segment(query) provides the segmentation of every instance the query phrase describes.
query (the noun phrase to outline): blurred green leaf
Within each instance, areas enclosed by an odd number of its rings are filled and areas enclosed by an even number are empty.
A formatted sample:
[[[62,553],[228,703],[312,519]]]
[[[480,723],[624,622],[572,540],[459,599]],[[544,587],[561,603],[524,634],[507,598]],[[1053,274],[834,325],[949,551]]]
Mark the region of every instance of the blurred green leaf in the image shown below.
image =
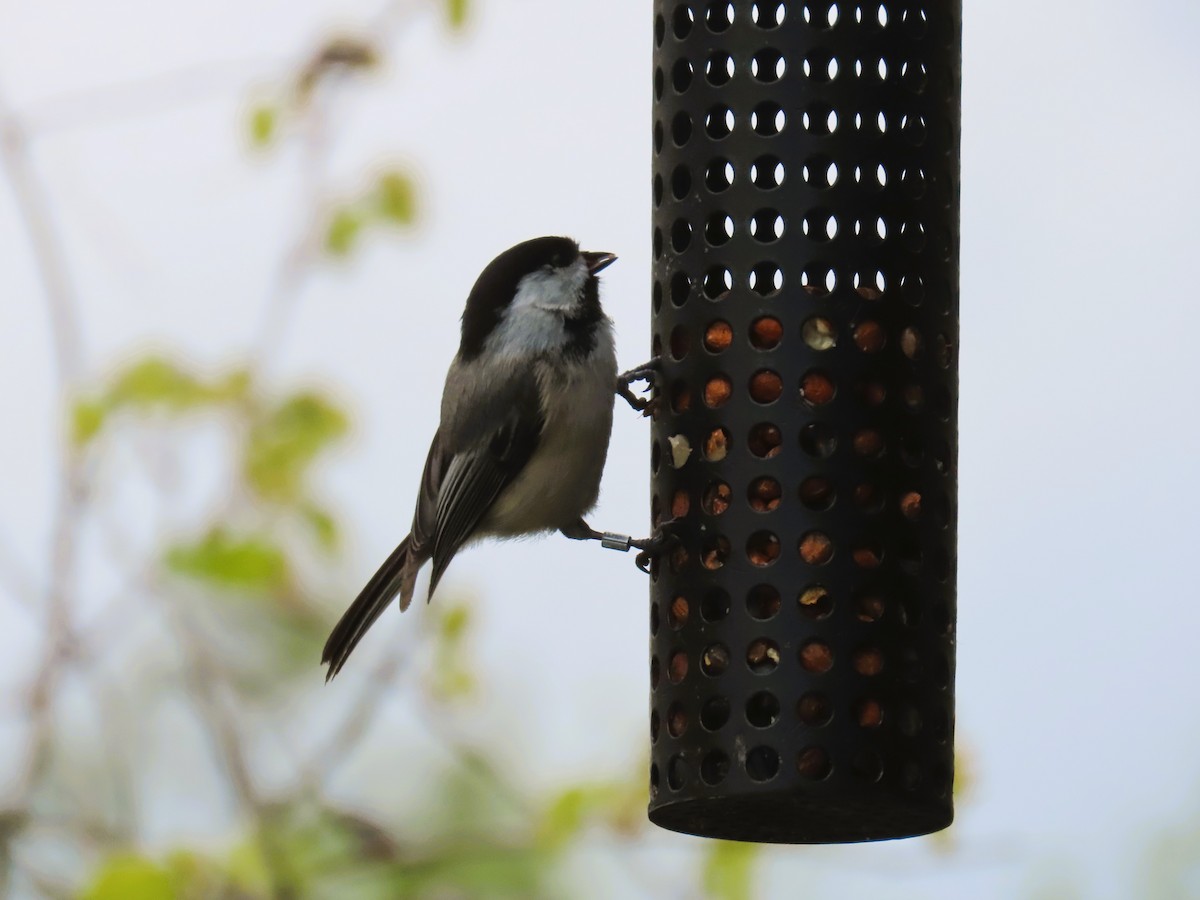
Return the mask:
[[[566,789],[548,804],[538,830],[538,843],[551,848],[561,846],[576,837],[588,822],[602,822],[621,831],[633,831],[644,818],[645,793],[640,781],[635,785],[618,782],[578,785]]]
[[[592,799],[584,787],[571,787],[559,794],[546,809],[543,820],[539,828],[538,842],[554,848],[563,845],[572,839],[582,827]]]
[[[307,524],[311,527],[318,542],[322,548],[331,552],[337,548],[340,537],[336,521],[329,512],[312,503],[307,503],[302,506],[301,513]]]
[[[111,406],[128,406],[141,407],[159,405],[178,410],[194,406],[208,399],[210,395],[196,379],[168,360],[157,357],[149,357],[120,372],[108,392],[108,400]]]
[[[269,869],[263,856],[261,843],[254,841],[249,841],[236,847],[230,855],[225,866],[230,885],[234,890],[227,894],[232,897],[250,896],[257,897],[268,895],[271,881]]]
[[[544,850],[519,845],[510,846],[488,842],[469,842],[460,840],[443,847],[437,855],[395,869],[397,895],[428,897],[512,898],[522,900],[548,896],[543,883],[554,861]]]
[[[221,402],[239,400],[246,398],[250,392],[251,380],[251,373],[246,368],[235,368],[227,373],[212,385],[205,390],[208,399]]]
[[[254,108],[251,113],[249,123],[250,137],[253,145],[261,148],[267,146],[275,136],[278,124],[278,110],[272,106],[264,104]]]
[[[703,871],[703,887],[707,896],[716,900],[750,900],[754,895],[752,882],[755,862],[759,854],[759,846],[751,843],[724,841],[715,841],[710,843]]]
[[[79,400],[74,403],[71,410],[71,435],[72,443],[77,447],[82,447],[89,443],[99,432],[103,426],[107,410],[106,405],[101,402],[93,400]]]
[[[448,20],[451,27],[457,29],[461,28],[465,25],[468,13],[469,0],[446,0],[446,11]]]
[[[208,897],[226,896],[222,889],[227,879],[216,863],[192,851],[183,849],[174,851],[167,857],[166,864],[173,887],[173,897],[190,900]]]
[[[393,223],[403,225],[411,224],[416,218],[415,184],[407,175],[397,172],[389,172],[381,176],[377,185],[377,200],[380,213],[383,217]]]
[[[433,693],[439,697],[448,700],[461,699],[467,697],[474,692],[477,683],[474,675],[469,671],[461,667],[439,667],[432,689]]]
[[[476,686],[476,678],[468,666],[469,659],[463,648],[463,643],[468,633],[471,618],[470,609],[466,604],[443,605],[436,621],[436,638],[438,646],[435,652],[437,663],[430,672],[430,690],[438,697],[448,700],[461,699],[472,693]]]
[[[96,874],[92,882],[81,894],[81,900],[173,900],[176,896],[170,873],[163,867],[145,858],[133,855],[126,854],[112,857],[105,861]]]
[[[470,623],[470,608],[464,604],[452,605],[447,605],[439,621],[439,632],[442,639],[448,642],[456,642],[464,636]]]
[[[307,467],[322,450],[346,432],[349,423],[345,414],[327,399],[313,392],[302,392],[287,399],[250,429],[244,464],[247,478],[251,485],[261,496],[281,501],[295,500],[299,497],[302,480]]]
[[[351,208],[345,207],[335,211],[330,220],[325,241],[326,250],[331,254],[337,256],[346,256],[352,251],[363,225],[361,213]]]
[[[235,536],[220,527],[213,529],[196,544],[172,546],[167,552],[165,560],[168,568],[177,574],[225,588],[261,592],[273,591],[282,587],[287,582],[288,570],[285,554],[270,538],[261,535]]]

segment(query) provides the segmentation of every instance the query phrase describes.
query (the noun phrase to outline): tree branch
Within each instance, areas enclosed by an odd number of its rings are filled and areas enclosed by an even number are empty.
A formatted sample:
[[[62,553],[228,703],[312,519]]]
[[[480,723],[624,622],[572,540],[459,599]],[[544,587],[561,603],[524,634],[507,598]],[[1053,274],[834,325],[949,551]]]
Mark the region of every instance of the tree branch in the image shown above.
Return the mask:
[[[69,279],[65,253],[53,221],[49,196],[33,165],[27,132],[9,112],[0,94],[0,162],[11,186],[18,211],[26,229],[48,307],[55,350],[54,355],[61,388],[74,388],[82,368],[82,347],[77,300]]]

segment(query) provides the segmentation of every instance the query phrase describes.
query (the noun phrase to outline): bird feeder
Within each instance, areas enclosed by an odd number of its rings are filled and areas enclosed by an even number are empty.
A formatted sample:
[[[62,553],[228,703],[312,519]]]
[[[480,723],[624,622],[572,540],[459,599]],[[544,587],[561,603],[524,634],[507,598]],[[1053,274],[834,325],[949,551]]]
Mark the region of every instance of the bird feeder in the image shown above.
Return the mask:
[[[954,719],[961,2],[680,2],[656,0],[654,17],[653,216],[653,350],[662,362],[652,448],[652,518],[680,539],[651,565],[651,820],[664,828],[703,836],[753,841],[807,843],[877,840],[930,833],[951,823]]]

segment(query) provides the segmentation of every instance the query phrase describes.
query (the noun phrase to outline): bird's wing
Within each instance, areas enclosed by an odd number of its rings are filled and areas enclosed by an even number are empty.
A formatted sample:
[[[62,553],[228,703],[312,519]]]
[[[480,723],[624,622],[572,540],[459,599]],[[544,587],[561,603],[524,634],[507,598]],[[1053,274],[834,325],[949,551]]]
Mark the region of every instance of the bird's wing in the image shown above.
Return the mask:
[[[523,380],[520,389],[510,395],[500,426],[479,435],[451,457],[438,484],[432,539],[433,568],[429,593],[433,593],[444,571],[456,553],[471,536],[501,492],[516,479],[537,448],[544,422],[536,381],[531,377]]]
[[[428,558],[437,526],[437,511],[439,492],[454,456],[440,427],[432,440],[423,472],[411,532],[411,543],[415,554],[423,558]]]

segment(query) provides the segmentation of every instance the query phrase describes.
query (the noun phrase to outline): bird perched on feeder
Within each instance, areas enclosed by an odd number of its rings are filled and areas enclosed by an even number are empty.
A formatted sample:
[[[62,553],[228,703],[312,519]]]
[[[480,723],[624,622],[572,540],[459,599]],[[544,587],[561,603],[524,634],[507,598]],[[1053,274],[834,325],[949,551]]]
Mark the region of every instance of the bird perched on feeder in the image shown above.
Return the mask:
[[[441,419],[427,455],[411,531],[372,577],[336,625],[325,646],[322,661],[329,664],[327,680],[336,675],[364,634],[397,595],[402,611],[410,605],[419,568],[432,559],[430,597],[455,554],[468,543],[487,536],[506,537],[558,530],[571,539],[594,539],[613,549],[653,551],[657,539],[636,540],[591,529],[582,517],[595,506],[610,438],[614,390],[640,410],[647,404],[629,391],[630,382],[652,378],[653,364],[618,376],[611,323],[600,306],[598,274],[617,259],[613,253],[583,251],[567,237],[542,237],[520,243],[497,256],[481,273],[468,296],[462,319],[460,347],[447,373],[441,404]]]

